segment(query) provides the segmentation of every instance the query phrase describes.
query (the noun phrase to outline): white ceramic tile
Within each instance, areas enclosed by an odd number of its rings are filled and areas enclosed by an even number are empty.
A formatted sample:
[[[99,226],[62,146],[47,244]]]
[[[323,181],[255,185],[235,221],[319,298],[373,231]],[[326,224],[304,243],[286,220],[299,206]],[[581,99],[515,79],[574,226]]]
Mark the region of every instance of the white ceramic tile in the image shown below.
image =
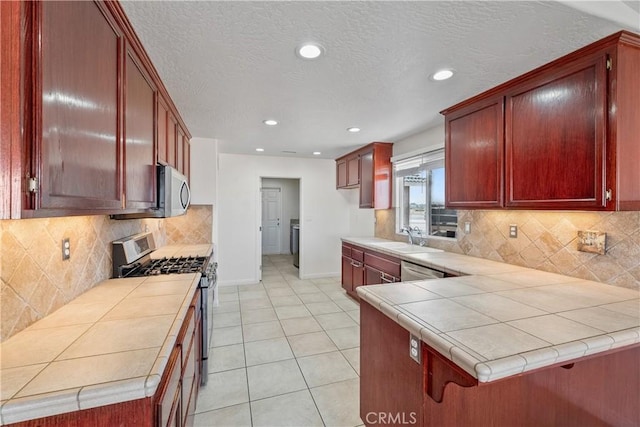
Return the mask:
[[[324,425],[308,389],[296,392],[265,399],[251,402],[251,410],[253,427],[272,427],[276,426],[309,427],[323,426]]]
[[[358,310],[354,310],[352,311],[347,311],[346,313],[358,324],[360,324],[360,311]]]
[[[291,306],[301,305],[304,303],[301,299],[294,295],[295,296],[280,296],[276,297],[276,296],[271,297],[271,302],[274,307]]]
[[[196,413],[194,420],[194,427],[251,427],[251,415],[249,402],[203,413]]]
[[[530,351],[522,354],[521,356],[526,360],[526,365],[525,370],[531,370],[536,369],[540,367],[548,366],[556,361],[558,356],[558,352],[553,348],[548,347],[537,350]]]
[[[554,346],[554,350],[558,353],[558,357],[556,359],[556,363],[559,362],[575,359],[583,356],[588,349],[587,345],[580,341],[575,341],[568,343]]]
[[[307,389],[307,386],[296,361],[292,359],[283,361],[253,366],[247,368],[250,400],[253,401],[301,390]]]
[[[182,295],[163,295],[161,296],[134,298],[128,298],[119,303],[102,318],[104,320],[112,320],[130,318],[136,318],[148,316],[171,315],[175,315],[179,310],[186,296]]]
[[[475,288],[488,292],[495,292],[523,288],[523,285],[516,283],[505,281],[509,279],[507,274],[501,280],[493,277],[479,276],[474,275],[472,276],[464,276],[456,277],[455,280],[458,283],[470,285]]]
[[[526,367],[526,361],[521,355],[514,355],[485,363],[491,366],[491,375],[487,378],[483,378],[482,381],[492,381],[521,373]],[[480,377],[478,374],[478,378],[480,381]]]
[[[467,329],[449,332],[446,335],[451,337],[459,342],[463,343],[472,350],[489,359],[496,359],[549,346],[551,344],[506,324],[493,324]]]
[[[281,320],[280,322],[283,329],[286,335],[289,336],[302,334],[321,331],[323,330],[319,323],[318,323],[314,317],[307,317],[296,318]]]
[[[294,358],[292,351],[286,338],[276,338],[266,340],[250,342],[245,344],[246,365],[250,366]]]
[[[48,365],[46,364],[35,364],[37,365],[32,365],[6,369],[3,369],[1,373],[0,390],[0,401],[4,401],[11,398],[40,372]]]
[[[240,312],[230,312],[228,313],[214,313],[212,317],[212,329],[231,327],[229,326],[239,326],[241,323],[241,319]]]
[[[245,300],[241,300],[240,303],[241,311],[253,310],[267,308],[272,308],[271,299],[264,297],[266,298],[260,298]]]
[[[359,303],[356,302],[350,298],[346,297],[348,298],[342,299],[335,299],[333,300],[335,304],[345,311],[348,311],[355,310],[359,309]]]
[[[81,410],[104,406],[131,400],[140,399],[145,397],[145,389],[146,377],[138,377],[134,378],[111,382],[107,388],[102,384],[84,387],[80,390],[78,397],[79,406]]]
[[[496,323],[497,320],[470,309],[450,300],[444,300],[440,299],[399,305],[398,308],[408,313],[443,332],[451,331]]]
[[[217,301],[219,305],[214,305],[210,307],[212,313],[218,313],[239,312],[240,310],[240,306],[239,301],[233,301],[227,302]]]
[[[275,309],[278,319],[282,320],[287,319],[302,317],[307,317],[311,315],[311,312],[303,305],[297,305],[299,306],[294,306],[276,307]]]
[[[452,298],[451,300],[488,316],[504,322],[512,320],[544,315],[548,313],[533,307],[507,298],[499,295],[490,294],[471,295]]]
[[[400,304],[441,298],[441,296],[417,286],[410,284],[400,282],[400,283],[391,285],[375,290],[376,295],[388,301],[393,304]]]
[[[343,310],[333,302],[329,301],[330,302],[324,302],[310,303],[306,304],[306,306],[310,312],[314,315],[326,314],[331,313],[340,312]]]
[[[592,307],[583,309],[563,312],[558,315],[607,332],[613,332],[640,326],[640,318],[628,316],[627,315],[598,307]]]
[[[592,354],[608,350],[612,348],[614,341],[612,337],[605,335],[604,336],[588,337],[590,338],[581,339],[581,341],[585,343],[588,348],[584,355]]]
[[[209,372],[213,373],[241,368],[245,366],[244,344],[235,344],[230,346],[217,347],[210,349],[209,358]]]
[[[15,423],[40,418],[65,412],[79,411],[77,396],[80,388],[74,388],[59,391],[52,393],[45,393],[38,396],[31,396],[28,398],[17,398],[5,403],[2,407],[2,422],[6,424]]]
[[[288,340],[295,356],[296,357],[301,357],[316,354],[335,351],[338,349],[334,343],[325,332],[320,332],[316,332],[298,335],[290,336],[289,335]]]
[[[556,315],[546,315],[544,316],[535,317],[508,322],[507,324],[526,332],[543,340],[553,344],[560,344],[595,336],[602,335],[603,331],[582,324]]]
[[[355,348],[351,348],[340,351],[347,360],[359,376],[360,374],[360,346]]]
[[[357,325],[350,314],[351,312],[344,313],[344,312],[335,313],[323,314],[315,316],[315,318],[324,330],[337,329],[337,328],[350,327]],[[359,319],[359,312],[358,317]]]
[[[281,337],[285,335],[279,321],[272,321],[271,322],[267,322],[248,324],[243,325],[243,332],[244,342],[248,342]]]
[[[206,386],[201,388],[197,398],[196,413],[201,413],[238,404],[244,403],[249,401],[246,371],[245,368],[209,374],[208,382]]]
[[[0,349],[2,369],[24,366],[41,363],[46,363],[52,361],[68,347],[74,341],[90,328],[91,324],[84,324],[80,325],[68,326],[47,329],[26,329],[8,339],[0,345]]]
[[[527,269],[526,270],[497,274],[490,274],[487,276],[526,286],[541,286],[580,281],[583,279],[537,270]]]
[[[86,386],[113,381],[124,380],[148,375],[158,355],[159,348],[153,348],[124,352],[58,361],[52,363],[43,370],[26,386],[17,394],[18,397]]]
[[[244,301],[254,299],[259,299],[268,298],[268,296],[265,290],[264,289],[252,291],[247,291],[243,292],[241,288],[239,291],[239,299],[240,301]]]
[[[360,346],[360,329],[358,325],[353,327],[334,329],[328,330],[326,333],[340,350],[352,348]]]
[[[533,287],[514,290],[497,292],[496,294],[550,313],[554,313],[569,310],[586,307],[590,305],[565,295],[551,293],[546,291],[547,286],[542,287]]]
[[[310,293],[302,294],[298,295],[299,299],[305,303],[326,302],[331,301],[329,297],[325,294],[321,292],[317,292],[319,293]]]
[[[603,305],[599,307],[601,308],[623,314],[628,316],[637,318],[640,317],[640,299],[627,300],[627,301]]]
[[[171,315],[138,318],[107,321],[102,321],[95,324],[65,350],[56,360],[59,360],[82,357],[162,346],[166,338],[175,316]]]
[[[270,298],[277,297],[286,296],[290,296],[295,295],[295,293],[292,288],[290,288],[287,284],[286,286],[273,288],[268,288],[267,290],[267,294],[268,294]]]
[[[87,323],[93,323],[97,321],[116,305],[117,301],[108,301],[104,302],[80,303],[66,305],[33,324],[28,328],[31,330],[75,325]]]
[[[483,290],[476,288],[471,285],[459,282],[455,279],[446,279],[428,280],[419,282],[415,282],[415,286],[419,287],[428,291],[433,295],[428,298],[424,298],[424,300],[428,299],[432,299],[440,297],[453,297],[483,293]]]
[[[307,383],[309,387],[314,387],[355,378],[358,376],[351,366],[340,352],[331,352],[299,358],[297,360]]]
[[[362,423],[359,414],[360,401],[359,392],[359,379],[355,379],[313,388],[311,390],[314,400],[325,424],[329,426],[356,426]]]
[[[316,293],[321,292],[321,290],[311,283],[290,282],[290,286],[294,291],[296,294],[301,295],[299,294]]]
[[[242,343],[243,341],[242,326],[232,326],[230,327],[218,328],[212,330],[212,340],[211,347],[217,347],[229,345],[234,344]]]
[[[249,310],[242,313],[242,317],[241,321],[243,325],[246,324],[265,322],[278,320],[276,313],[273,308],[265,308],[263,309]]]
[[[166,295],[186,295],[191,287],[191,281],[179,280],[172,280],[170,281],[155,282],[153,281],[146,281],[139,286],[128,295],[129,298],[133,298]]]

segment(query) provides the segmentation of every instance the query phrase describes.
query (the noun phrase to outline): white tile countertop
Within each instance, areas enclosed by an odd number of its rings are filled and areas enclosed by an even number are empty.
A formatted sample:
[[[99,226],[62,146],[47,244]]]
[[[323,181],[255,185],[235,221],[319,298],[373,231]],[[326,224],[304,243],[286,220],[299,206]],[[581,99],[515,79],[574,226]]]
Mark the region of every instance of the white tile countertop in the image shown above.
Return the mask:
[[[466,371],[481,382],[488,382],[563,362],[574,361],[580,357],[640,343],[640,293],[634,290],[447,252],[402,253],[388,248],[380,250],[382,239],[368,239],[348,238],[343,241],[383,252],[415,263],[460,275],[452,278],[357,287],[359,296]]]
[[[199,273],[105,280],[61,308],[0,344],[0,423],[6,424],[148,397],[155,393],[200,278]],[[173,245],[159,249],[161,257],[184,253],[190,255],[205,256],[211,254],[211,245]]]

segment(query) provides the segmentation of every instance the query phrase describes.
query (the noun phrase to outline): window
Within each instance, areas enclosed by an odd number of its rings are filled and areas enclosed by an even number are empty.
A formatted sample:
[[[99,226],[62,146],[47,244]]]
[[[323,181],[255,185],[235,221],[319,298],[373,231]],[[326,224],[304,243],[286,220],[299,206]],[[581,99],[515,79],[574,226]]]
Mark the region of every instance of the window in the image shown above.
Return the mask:
[[[396,179],[397,217],[398,232],[400,233],[403,228],[408,227],[419,232],[420,236],[433,236],[455,238],[457,226],[457,212],[452,209],[446,209],[444,205],[445,187],[444,150],[438,150],[394,162],[394,167]]]

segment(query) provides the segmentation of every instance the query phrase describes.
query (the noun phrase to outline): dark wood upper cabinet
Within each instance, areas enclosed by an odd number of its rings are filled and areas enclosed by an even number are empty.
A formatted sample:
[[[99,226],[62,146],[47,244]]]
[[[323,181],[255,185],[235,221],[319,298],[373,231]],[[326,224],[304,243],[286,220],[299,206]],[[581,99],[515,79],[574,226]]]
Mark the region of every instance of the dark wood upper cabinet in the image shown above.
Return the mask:
[[[190,154],[190,144],[189,140],[186,135],[183,138],[183,173],[189,183],[190,183],[190,173],[191,169]]]
[[[33,35],[41,40],[40,59],[31,63],[35,75],[32,100],[27,111],[30,131],[34,141],[33,176],[39,176],[39,192],[35,192],[30,209],[121,209],[124,201],[120,178],[121,158],[121,136],[119,130],[121,115],[118,77],[123,43],[121,35],[98,2],[43,2],[30,4],[30,12],[41,19],[34,22]]]
[[[461,208],[478,208],[497,207],[533,209],[606,210],[640,210],[640,61],[640,36],[623,30],[444,111],[446,138],[446,206]]]
[[[156,155],[154,141],[155,87],[141,66],[134,52],[127,48],[125,62],[125,108],[125,182],[126,208],[147,208],[156,206],[155,182],[156,178]]]
[[[168,150],[168,146],[167,142],[168,138],[168,119],[169,109],[165,102],[161,97],[158,97],[157,104],[157,159],[158,163],[168,164],[168,158],[167,154]]]
[[[392,172],[391,159],[393,143],[374,142],[346,155],[336,159],[337,188],[359,188],[359,208],[387,209],[391,208]]]
[[[190,135],[118,1],[92,1],[70,2],[44,1],[2,2],[0,16],[2,43],[0,79],[2,83],[0,118],[2,137],[0,152],[0,219],[98,214],[140,213],[155,205],[155,165],[157,161],[176,163],[176,138],[178,125],[187,141]],[[184,157],[179,168],[185,169]]]
[[[184,174],[184,133],[180,127],[177,128],[176,152],[176,167],[180,172]]]
[[[478,103],[447,116],[445,123],[446,128],[445,183],[454,183],[446,186],[446,194],[447,206],[451,208],[465,207],[490,208],[502,207],[503,184],[504,120],[503,98],[499,97],[482,103]]]

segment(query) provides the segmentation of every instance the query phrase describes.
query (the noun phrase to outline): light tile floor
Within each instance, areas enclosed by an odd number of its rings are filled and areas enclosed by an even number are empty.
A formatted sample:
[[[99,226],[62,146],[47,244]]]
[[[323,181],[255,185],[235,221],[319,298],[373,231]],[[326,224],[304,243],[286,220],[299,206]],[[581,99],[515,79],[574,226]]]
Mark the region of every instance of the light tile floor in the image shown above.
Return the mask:
[[[277,255],[263,257],[263,280],[260,284],[219,287],[220,305],[213,308],[213,334],[210,352],[209,381],[200,391],[196,408],[195,426],[258,426],[361,426],[359,414],[359,305],[347,296],[341,287],[339,278],[304,280],[298,279],[298,269],[292,266],[292,256]]]

